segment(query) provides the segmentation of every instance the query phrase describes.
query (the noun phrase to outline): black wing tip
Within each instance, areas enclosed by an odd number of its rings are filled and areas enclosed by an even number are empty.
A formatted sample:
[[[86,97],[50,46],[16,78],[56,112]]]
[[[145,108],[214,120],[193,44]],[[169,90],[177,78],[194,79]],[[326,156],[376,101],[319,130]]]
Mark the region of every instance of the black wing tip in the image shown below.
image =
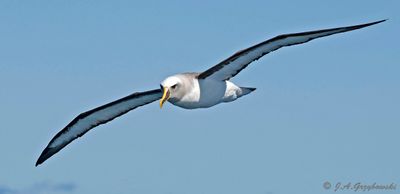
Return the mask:
[[[387,19],[383,19],[375,22],[378,23],[384,22],[388,20],[389,20],[389,18],[385,18]]]
[[[381,20],[369,23],[363,24],[366,26],[374,25],[380,23],[387,21],[389,19],[383,19]]]
[[[37,167],[41,164],[43,163],[38,160],[35,165],[35,167]]]
[[[54,148],[50,148],[46,147],[41,154],[38,159],[35,165],[36,167],[44,162],[49,158],[56,153],[55,149]]]
[[[354,30],[363,28],[374,25],[387,21],[389,19],[382,19],[384,20],[379,20],[374,22],[366,23],[353,26],[344,27],[345,31],[343,32]]]

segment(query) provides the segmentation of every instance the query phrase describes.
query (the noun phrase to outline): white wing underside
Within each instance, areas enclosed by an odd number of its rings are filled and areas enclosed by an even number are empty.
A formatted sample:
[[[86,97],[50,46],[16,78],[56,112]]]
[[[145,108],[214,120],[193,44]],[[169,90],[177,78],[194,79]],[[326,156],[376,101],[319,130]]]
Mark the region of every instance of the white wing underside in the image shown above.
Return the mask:
[[[140,106],[142,106],[157,100],[161,98],[162,93],[160,89],[145,92],[135,93],[115,101],[99,107],[81,114],[72,121],[52,139],[39,158],[36,165],[40,164],[77,138],[83,135],[91,129],[97,126],[108,122]]]
[[[352,26],[336,28],[314,31],[298,33],[281,35],[258,44],[243,50],[236,53],[230,57],[209,69],[199,75],[199,79],[227,80],[233,77],[246,67],[252,62],[271,52],[283,47],[288,46],[304,43],[314,39],[331,35],[359,29],[385,21],[385,20],[375,22]]]

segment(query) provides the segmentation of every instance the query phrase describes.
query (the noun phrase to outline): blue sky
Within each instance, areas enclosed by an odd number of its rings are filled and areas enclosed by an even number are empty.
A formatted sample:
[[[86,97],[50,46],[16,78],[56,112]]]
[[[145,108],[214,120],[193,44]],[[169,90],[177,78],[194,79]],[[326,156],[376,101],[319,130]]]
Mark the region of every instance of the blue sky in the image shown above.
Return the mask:
[[[0,193],[106,193],[124,194],[129,193],[202,194],[239,193],[277,194],[284,193],[334,193],[321,187],[324,182],[400,184],[400,158],[398,153],[400,129],[399,24],[398,1],[325,1],[309,0],[293,2],[294,1],[203,1],[199,2],[161,1],[134,2],[128,1],[0,1],[0,96],[1,110],[0,151],[2,155],[0,169]],[[279,34],[358,24],[387,18],[388,22],[360,30],[316,40],[306,44],[282,49],[256,61],[232,80],[237,84],[258,88],[256,92],[232,103],[219,105],[209,109],[197,110],[186,110],[167,104],[161,111],[156,103],[138,109],[108,124],[96,128],[35,169],[34,163],[42,150],[53,136],[79,113],[135,92],[158,88],[161,81],[167,76],[180,72],[203,71],[237,51]]]

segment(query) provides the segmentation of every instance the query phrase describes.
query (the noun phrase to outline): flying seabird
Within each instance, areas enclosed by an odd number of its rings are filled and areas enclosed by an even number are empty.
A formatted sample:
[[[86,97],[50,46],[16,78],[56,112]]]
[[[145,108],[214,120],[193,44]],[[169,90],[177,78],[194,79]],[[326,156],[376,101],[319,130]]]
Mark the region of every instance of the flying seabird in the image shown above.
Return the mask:
[[[259,59],[263,56],[282,47],[305,43],[314,39],[331,35],[359,29],[386,21],[386,19],[374,22],[358,25],[305,32],[280,35],[240,51],[207,70],[200,73],[183,73],[174,75],[166,78],[161,84],[159,89],[142,92],[137,92],[125,97],[80,114],[75,118],[65,127],[53,137],[36,162],[36,166],[42,163],[55,154],[71,142],[86,133],[91,129],[99,125],[104,124],[138,107],[160,100],[159,104],[161,109],[166,100],[175,105],[187,109],[208,108],[223,102],[230,102],[248,94],[255,90],[255,88],[243,87],[238,86],[228,80],[245,68],[252,62]]]

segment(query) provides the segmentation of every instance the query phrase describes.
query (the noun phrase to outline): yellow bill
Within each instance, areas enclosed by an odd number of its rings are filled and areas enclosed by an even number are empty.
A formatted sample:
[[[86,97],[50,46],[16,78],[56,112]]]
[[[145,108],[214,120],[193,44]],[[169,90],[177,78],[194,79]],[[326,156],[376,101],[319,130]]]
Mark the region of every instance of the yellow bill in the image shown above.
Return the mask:
[[[163,90],[163,95],[160,101],[160,107],[161,109],[165,101],[167,101],[169,99],[170,95],[168,88],[164,87]]]

